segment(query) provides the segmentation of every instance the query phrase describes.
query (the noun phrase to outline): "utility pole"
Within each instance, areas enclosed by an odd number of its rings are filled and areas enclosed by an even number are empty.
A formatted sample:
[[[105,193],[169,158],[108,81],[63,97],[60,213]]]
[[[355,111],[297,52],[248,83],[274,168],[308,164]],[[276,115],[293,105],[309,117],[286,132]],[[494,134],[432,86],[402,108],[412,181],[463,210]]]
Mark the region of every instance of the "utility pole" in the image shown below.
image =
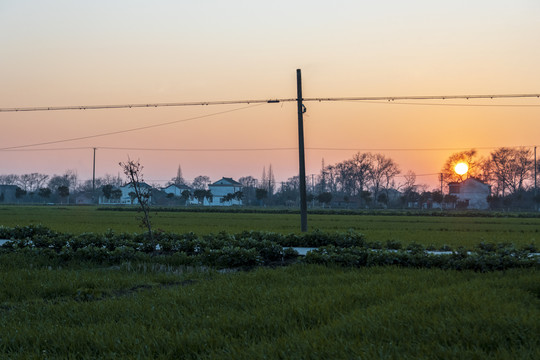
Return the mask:
[[[303,114],[306,110],[303,104],[301,75],[301,69],[296,69],[297,77],[297,98],[298,120],[299,155],[299,171],[300,193],[301,217],[301,232],[307,232],[307,206],[306,185],[305,162],[304,140],[303,123]]]
[[[440,186],[441,198],[441,202],[440,206],[441,212],[443,209],[444,198],[443,189],[443,174],[441,171],[440,176]]]
[[[92,185],[93,189],[92,194],[92,199],[95,200],[95,165],[96,153],[96,149],[94,146],[93,151],[93,176]]]
[[[537,171],[538,167],[537,164],[537,160],[536,151],[537,147],[535,145],[534,150],[534,189],[535,203],[537,199]]]

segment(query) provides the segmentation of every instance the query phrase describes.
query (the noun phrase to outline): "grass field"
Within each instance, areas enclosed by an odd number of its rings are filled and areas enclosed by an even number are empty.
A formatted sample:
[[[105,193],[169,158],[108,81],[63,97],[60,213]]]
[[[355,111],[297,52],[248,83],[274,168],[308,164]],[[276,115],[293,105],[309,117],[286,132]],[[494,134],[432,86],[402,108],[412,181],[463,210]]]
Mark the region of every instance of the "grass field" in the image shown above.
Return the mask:
[[[481,242],[501,243],[506,242],[520,246],[533,243],[536,247],[540,246],[540,218],[527,218],[511,217],[505,218],[471,217],[397,216],[382,215],[308,215],[309,230],[317,229],[330,232],[354,230],[365,234],[368,240],[384,242],[391,240],[399,241],[406,245],[413,242],[439,247],[445,244],[469,248]],[[56,231],[77,233],[88,232],[104,232],[111,228],[117,232],[142,232],[137,219],[137,213],[128,211],[98,211],[96,207],[0,206],[0,225],[8,226],[38,224],[44,225]],[[236,233],[245,230],[258,230],[285,233],[300,233],[299,215],[293,214],[239,213],[220,213],[159,212],[151,214],[154,228],[179,233],[193,232],[197,234],[216,233],[222,231]]]
[[[219,272],[211,269],[167,266],[152,262],[124,262],[115,266],[73,262],[52,266],[47,257],[15,252],[0,254],[0,359],[330,359],[539,359],[540,352],[540,273],[534,268],[483,273],[468,271],[390,267],[342,268],[303,264],[274,268],[257,268],[251,271]],[[538,244],[539,218],[491,218],[356,215],[309,215],[309,227],[331,232],[352,229],[364,233],[369,241],[399,240],[405,244],[411,242],[470,247],[480,242],[510,242],[516,245]],[[0,207],[0,226],[40,224],[61,232],[141,232],[134,212],[99,211],[94,207]],[[299,215],[280,214],[191,213],[160,212],[153,214],[154,227],[181,233],[192,231],[198,234],[260,230],[286,233],[299,232]]]
[[[528,270],[516,270],[483,274],[470,272],[389,268],[343,269],[300,265],[276,269],[261,268],[253,271],[222,274],[211,271],[191,271],[142,265],[134,266],[127,264],[112,268],[74,268],[58,269],[36,268],[29,264],[21,267],[18,261],[1,265],[3,284],[0,294],[0,353],[2,358],[21,359],[102,358],[193,359],[197,358],[218,359],[435,359],[539,359],[540,352],[540,273]]]

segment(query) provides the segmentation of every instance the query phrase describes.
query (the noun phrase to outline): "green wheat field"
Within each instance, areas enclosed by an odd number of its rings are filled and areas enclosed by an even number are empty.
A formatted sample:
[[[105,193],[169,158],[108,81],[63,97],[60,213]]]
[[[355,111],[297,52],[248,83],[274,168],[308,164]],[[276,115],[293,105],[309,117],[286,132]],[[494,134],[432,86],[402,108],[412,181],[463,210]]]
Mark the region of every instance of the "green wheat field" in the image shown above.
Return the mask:
[[[247,271],[231,271],[200,267],[178,267],[149,262],[125,262],[115,266],[86,263],[71,263],[61,266],[21,253],[0,254],[0,358],[6,359],[540,359],[540,273],[534,268],[487,272],[389,267],[352,268],[299,264],[282,267],[260,267]],[[329,232],[354,230],[365,234],[368,241],[413,243],[472,247],[479,242],[508,243],[539,246],[540,219],[516,217],[452,217],[377,215],[309,215],[309,228]],[[140,232],[136,212],[99,210],[94,207],[0,207],[0,226],[40,224],[57,231],[79,234],[86,232]],[[203,234],[257,230],[287,233],[299,233],[299,214],[157,212],[152,214],[153,226],[166,231]]]

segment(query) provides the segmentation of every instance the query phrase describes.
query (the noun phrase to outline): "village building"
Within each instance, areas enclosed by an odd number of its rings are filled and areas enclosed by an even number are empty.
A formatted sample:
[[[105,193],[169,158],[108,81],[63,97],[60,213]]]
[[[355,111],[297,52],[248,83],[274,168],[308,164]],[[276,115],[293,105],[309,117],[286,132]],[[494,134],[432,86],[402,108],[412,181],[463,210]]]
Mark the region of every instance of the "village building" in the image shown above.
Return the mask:
[[[449,188],[449,195],[456,195],[458,202],[463,203],[466,208],[484,210],[489,208],[489,204],[487,200],[488,197],[491,193],[491,186],[475,178],[471,177],[461,182],[453,182],[448,184]]]
[[[179,197],[183,195],[181,194],[186,190],[190,192],[190,195],[192,189],[188,186],[184,184],[179,185],[173,184],[164,187],[160,190],[167,194],[172,194]]]
[[[203,204],[207,206],[223,206],[242,205],[242,199],[241,194],[243,187],[240,183],[230,178],[223,177],[223,178],[209,185],[209,189],[212,195],[210,199],[205,197]]]
[[[118,193],[119,197],[117,196],[111,196],[108,198],[102,193],[99,197],[99,204],[106,205],[134,205],[139,203],[137,198],[135,196],[135,192],[134,187],[132,183],[128,183],[118,188],[114,188],[114,190],[120,190],[122,194]],[[147,191],[152,192],[152,187],[145,182],[141,182],[139,185],[143,191]],[[148,202],[151,202],[151,196]]]

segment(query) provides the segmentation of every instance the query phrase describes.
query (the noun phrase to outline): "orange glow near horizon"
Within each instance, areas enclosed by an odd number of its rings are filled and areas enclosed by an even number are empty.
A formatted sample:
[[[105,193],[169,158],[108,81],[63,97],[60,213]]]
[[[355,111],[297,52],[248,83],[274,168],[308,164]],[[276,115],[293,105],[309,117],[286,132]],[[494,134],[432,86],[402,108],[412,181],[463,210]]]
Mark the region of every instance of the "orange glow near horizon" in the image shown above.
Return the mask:
[[[494,2],[472,2],[466,6],[425,1],[416,5],[396,0],[385,2],[351,2],[343,6],[329,8],[325,2],[283,2],[271,7],[259,2],[179,2],[169,1],[134,4],[125,0],[110,2],[66,2],[59,8],[42,1],[0,2],[0,33],[4,34],[0,64],[0,108],[153,103],[290,98],[296,97],[296,69],[301,69],[304,98],[540,93],[540,51],[531,46],[540,30],[540,1]],[[92,179],[93,148],[96,148],[96,177],[118,173],[121,160],[141,159],[146,180],[164,183],[172,178],[180,164],[187,180],[203,174],[214,180],[225,177],[259,176],[271,163],[277,182],[298,175],[297,105],[292,102],[278,104],[41,112],[0,113],[0,174],[63,174],[67,169],[78,172],[80,180]],[[304,123],[307,176],[320,174],[322,159],[327,166],[349,159],[357,152],[381,153],[397,162],[401,171],[395,183],[404,182],[404,174],[413,170],[419,183],[437,187],[440,171],[450,154],[475,147],[481,157],[498,147],[529,146],[540,143],[540,103],[539,99],[510,99],[368,102],[307,102]],[[307,13],[298,22],[297,13]]]

